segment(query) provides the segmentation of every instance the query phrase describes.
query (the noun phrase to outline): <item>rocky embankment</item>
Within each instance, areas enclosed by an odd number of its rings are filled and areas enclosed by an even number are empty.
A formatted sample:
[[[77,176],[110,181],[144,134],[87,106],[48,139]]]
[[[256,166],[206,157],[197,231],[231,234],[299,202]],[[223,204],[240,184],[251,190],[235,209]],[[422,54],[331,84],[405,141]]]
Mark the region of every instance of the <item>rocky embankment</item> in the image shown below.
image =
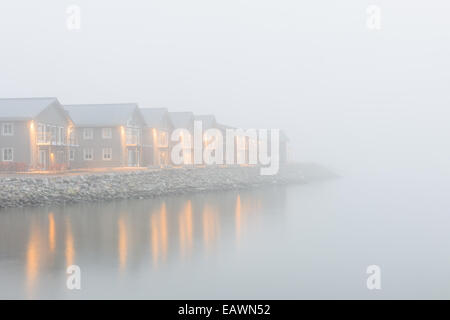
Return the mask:
[[[88,201],[104,201],[116,199],[139,199],[155,197],[165,195],[250,188],[273,184],[280,184],[303,183],[309,180],[299,165],[290,165],[280,168],[278,175],[268,176],[259,175],[259,168],[253,167],[207,168],[182,168],[158,170],[151,170],[94,174],[89,173],[74,175],[40,176],[26,175],[28,176],[14,175],[0,177],[0,208],[11,207],[38,206]]]

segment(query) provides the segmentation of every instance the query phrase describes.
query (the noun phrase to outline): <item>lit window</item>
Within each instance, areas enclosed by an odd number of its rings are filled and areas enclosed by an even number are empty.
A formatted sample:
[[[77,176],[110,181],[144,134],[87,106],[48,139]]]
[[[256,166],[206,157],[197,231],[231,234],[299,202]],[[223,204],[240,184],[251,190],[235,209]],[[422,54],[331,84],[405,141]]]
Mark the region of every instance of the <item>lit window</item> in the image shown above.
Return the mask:
[[[13,153],[13,148],[3,148],[2,151],[2,161],[9,161],[9,162],[13,161],[13,157],[14,151]]]
[[[12,123],[3,123],[2,126],[2,134],[5,136],[13,136],[14,134],[14,127]]]
[[[108,161],[112,160],[112,148],[104,148],[103,151],[103,160]]]
[[[105,139],[111,139],[112,137],[112,129],[110,128],[103,128],[102,131],[102,138]]]
[[[168,136],[166,132],[164,131],[160,131],[159,138],[159,142],[160,146],[167,146],[168,144]]]
[[[94,152],[92,148],[87,148],[89,149],[84,149],[83,152],[83,156],[84,160],[89,161],[94,159]]]
[[[126,127],[126,144],[131,145],[135,145],[140,143],[140,130],[137,128]]]
[[[38,143],[43,143],[47,142],[46,135],[46,128],[44,124],[40,123],[39,123],[37,127],[37,137]]]
[[[92,128],[85,128],[83,131],[83,139],[86,140],[92,140],[94,135],[93,130]]]

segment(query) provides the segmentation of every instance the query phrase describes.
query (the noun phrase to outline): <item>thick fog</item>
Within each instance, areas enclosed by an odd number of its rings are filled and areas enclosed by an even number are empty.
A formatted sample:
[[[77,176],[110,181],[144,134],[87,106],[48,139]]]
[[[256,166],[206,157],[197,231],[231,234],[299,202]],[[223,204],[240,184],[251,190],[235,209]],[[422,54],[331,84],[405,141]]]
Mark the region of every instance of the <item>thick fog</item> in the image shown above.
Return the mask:
[[[198,114],[214,113],[219,122],[242,127],[284,129],[290,138],[293,158],[302,161],[312,161],[326,165],[343,174],[362,173],[403,172],[407,175],[431,172],[449,174],[448,126],[450,99],[450,3],[446,0],[379,0],[313,1],[277,0],[232,0],[222,1],[200,0],[114,0],[32,1],[17,0],[0,2],[0,97],[57,96],[63,104],[124,102],[137,102],[144,107],[166,107],[175,111],[189,110]],[[71,30],[66,27],[66,8],[77,4],[81,10],[81,30]],[[368,28],[366,10],[370,4],[381,8],[381,23],[379,31]]]

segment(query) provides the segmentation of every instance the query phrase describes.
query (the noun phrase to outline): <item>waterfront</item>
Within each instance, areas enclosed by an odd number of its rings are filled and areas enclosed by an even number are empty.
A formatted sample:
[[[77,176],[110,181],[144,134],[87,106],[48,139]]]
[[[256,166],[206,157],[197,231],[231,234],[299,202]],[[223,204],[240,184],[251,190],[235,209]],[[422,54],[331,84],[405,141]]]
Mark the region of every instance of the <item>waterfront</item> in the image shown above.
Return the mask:
[[[228,299],[359,298],[449,298],[450,257],[446,251],[450,241],[447,210],[450,201],[442,188],[432,188],[441,178],[400,177],[387,183],[382,177],[375,176],[371,178],[345,178],[294,186],[275,186],[258,189],[166,197],[144,200],[130,200],[76,204],[64,207],[1,209],[0,217],[0,298],[59,298],[64,299],[93,298],[205,299],[223,298]],[[382,291],[369,291],[366,287],[366,267],[373,264],[381,265],[382,273]],[[80,265],[82,289],[70,291],[66,287],[66,267],[73,264]]]

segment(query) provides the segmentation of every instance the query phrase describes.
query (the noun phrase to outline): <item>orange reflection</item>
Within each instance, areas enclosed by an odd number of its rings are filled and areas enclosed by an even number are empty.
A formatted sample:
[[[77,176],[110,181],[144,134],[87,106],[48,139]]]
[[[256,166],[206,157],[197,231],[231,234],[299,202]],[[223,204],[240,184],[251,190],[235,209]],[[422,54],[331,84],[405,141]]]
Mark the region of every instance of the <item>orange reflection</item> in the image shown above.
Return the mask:
[[[28,293],[31,295],[35,284],[38,273],[39,263],[39,236],[37,228],[33,225],[31,228],[30,236],[27,248],[26,257],[26,280]]]
[[[219,229],[219,221],[218,214],[212,208],[205,204],[203,212],[203,229],[204,243],[206,248],[208,249],[211,247],[212,243],[216,241],[218,237]]]
[[[66,266],[68,266],[73,265],[75,253],[73,236],[70,221],[67,217],[66,220],[66,236],[65,243],[66,247],[65,252],[66,262]]]
[[[242,222],[242,207],[240,195],[238,195],[236,200],[235,215],[235,222],[236,234],[236,238],[239,242],[241,236]]]
[[[180,248],[180,252],[182,257],[191,252],[192,246],[193,223],[192,222],[192,204],[190,199],[186,205],[184,209],[179,216],[179,226]]]
[[[159,239],[157,221],[157,217],[156,215],[152,215],[151,220],[151,234],[152,252],[152,256],[154,265],[156,266],[158,262],[159,252]]]
[[[165,261],[167,255],[168,245],[168,236],[166,204],[163,203],[159,212],[152,215],[150,223],[151,235],[152,257],[154,265],[157,266],[160,255]]]
[[[50,251],[53,253],[55,249],[55,224],[54,215],[53,213],[49,213],[48,216],[49,223],[48,228],[48,239]]]
[[[118,244],[119,264],[121,270],[125,269],[126,264],[127,256],[127,234],[125,222],[123,218],[121,217],[118,221]]]
[[[166,205],[167,204],[163,203],[160,216],[161,239],[162,245],[162,252],[165,259],[166,253],[167,255],[168,244],[167,225],[167,220]]]

